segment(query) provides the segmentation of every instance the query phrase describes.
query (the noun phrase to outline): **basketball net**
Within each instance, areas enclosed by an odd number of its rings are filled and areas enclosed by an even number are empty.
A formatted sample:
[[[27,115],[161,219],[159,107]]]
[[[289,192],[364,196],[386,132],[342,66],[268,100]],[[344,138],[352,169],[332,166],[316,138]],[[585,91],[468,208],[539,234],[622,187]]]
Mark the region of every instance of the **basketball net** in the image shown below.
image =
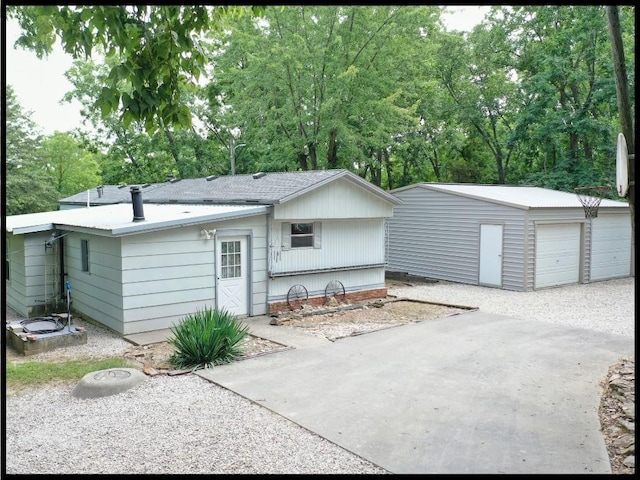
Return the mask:
[[[592,186],[590,187],[579,187],[574,189],[574,190],[580,201],[585,211],[585,218],[596,218],[598,213],[599,206],[603,197],[612,187],[606,186]]]

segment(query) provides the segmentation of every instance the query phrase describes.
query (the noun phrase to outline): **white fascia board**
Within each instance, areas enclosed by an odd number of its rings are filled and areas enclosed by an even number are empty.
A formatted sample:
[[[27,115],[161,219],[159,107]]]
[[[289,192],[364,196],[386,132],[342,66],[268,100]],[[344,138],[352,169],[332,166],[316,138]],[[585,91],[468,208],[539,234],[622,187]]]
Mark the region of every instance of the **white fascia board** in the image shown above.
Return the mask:
[[[178,227],[187,226],[246,217],[267,213],[270,207],[268,206],[260,206],[252,208],[236,211],[202,215],[189,218],[175,219],[145,224],[145,221],[135,222],[125,226],[110,229],[109,231],[114,237],[155,231]]]
[[[45,224],[31,225],[20,227],[13,227],[7,226],[6,231],[15,235],[18,235],[48,231],[56,229],[53,223],[43,223]]]

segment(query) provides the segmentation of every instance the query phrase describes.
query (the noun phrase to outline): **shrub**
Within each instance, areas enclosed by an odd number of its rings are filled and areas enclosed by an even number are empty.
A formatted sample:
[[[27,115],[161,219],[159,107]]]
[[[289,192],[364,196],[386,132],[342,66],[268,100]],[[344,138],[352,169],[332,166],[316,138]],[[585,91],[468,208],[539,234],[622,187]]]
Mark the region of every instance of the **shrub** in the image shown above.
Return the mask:
[[[207,368],[212,366],[231,362],[242,354],[238,344],[244,339],[248,332],[248,326],[244,325],[231,313],[224,310],[205,308],[187,316],[176,326],[170,327],[173,334],[169,341],[175,349],[170,359],[171,364],[180,369],[190,369]]]

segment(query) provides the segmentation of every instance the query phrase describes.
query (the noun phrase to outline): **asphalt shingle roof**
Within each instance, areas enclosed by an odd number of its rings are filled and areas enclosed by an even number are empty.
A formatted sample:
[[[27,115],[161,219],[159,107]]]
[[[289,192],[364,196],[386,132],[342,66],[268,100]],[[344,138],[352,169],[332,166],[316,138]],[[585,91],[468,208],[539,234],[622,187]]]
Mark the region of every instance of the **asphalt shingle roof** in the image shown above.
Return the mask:
[[[143,202],[148,203],[178,203],[249,204],[269,205],[278,204],[303,194],[321,184],[346,176],[396,203],[394,197],[347,170],[341,169],[318,170],[299,172],[284,172],[223,176],[217,177],[213,176],[193,179],[181,179],[155,184],[141,185]],[[102,187],[102,196],[98,195],[97,189],[92,189],[60,200],[59,204],[86,205],[88,195],[91,205],[122,203],[131,203],[130,187],[106,186]]]

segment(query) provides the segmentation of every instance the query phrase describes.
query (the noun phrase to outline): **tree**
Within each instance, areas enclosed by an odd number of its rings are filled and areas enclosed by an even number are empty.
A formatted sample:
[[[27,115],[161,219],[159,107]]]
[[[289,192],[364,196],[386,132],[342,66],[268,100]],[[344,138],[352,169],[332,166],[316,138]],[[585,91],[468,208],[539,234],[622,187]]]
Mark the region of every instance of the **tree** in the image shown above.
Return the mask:
[[[170,174],[182,178],[186,178],[209,175],[215,172],[220,162],[227,159],[220,154],[215,156],[217,148],[197,133],[193,127],[174,130],[171,126],[164,125],[151,136],[147,135],[137,122],[125,125],[115,111],[104,116],[95,106],[110,69],[110,64],[89,60],[76,60],[65,75],[74,88],[63,97],[65,101],[77,100],[82,106],[81,114],[91,128],[83,134],[84,138],[97,151],[105,152],[106,157],[102,166],[104,181],[110,184],[155,182],[162,181]],[[191,103],[190,95],[184,95],[185,102]]]
[[[438,65],[442,84],[456,104],[455,118],[458,124],[464,129],[467,142],[473,142],[475,149],[463,148],[460,153],[467,156],[464,163],[472,162],[477,170],[476,175],[483,177],[491,183],[505,184],[509,175],[509,168],[512,157],[516,151],[517,143],[513,142],[513,133],[521,103],[518,81],[514,77],[511,65],[510,47],[506,41],[503,28],[497,23],[490,28],[480,25],[464,39],[453,35],[444,36],[440,49]],[[479,174],[483,169],[487,155],[494,160],[495,167],[490,178]],[[477,147],[482,143],[487,153]]]
[[[45,169],[51,177],[52,183],[57,191],[59,198],[66,197],[101,184],[100,168],[96,159],[97,155],[84,150],[80,144],[70,135],[66,133],[56,132],[54,134],[45,138],[42,143],[42,158],[45,163]]]
[[[633,127],[633,119],[630,101],[625,59],[619,15],[618,6],[606,6],[609,34],[611,45],[617,95],[616,95],[620,121],[620,125],[622,132],[626,139],[629,156],[627,160],[628,166],[628,174],[629,186],[627,195],[629,200],[632,230],[632,238],[635,243],[635,223],[634,219],[635,199],[635,170],[634,166],[635,140],[635,131]]]
[[[16,45],[32,50],[41,58],[51,52],[56,39],[59,38],[65,51],[75,58],[90,58],[96,49],[108,59],[115,58],[96,104],[104,116],[114,111],[120,111],[120,117],[126,126],[135,121],[142,123],[150,135],[162,126],[189,127],[191,123],[191,114],[181,94],[190,86],[196,85],[201,73],[209,62],[200,45],[199,36],[208,31],[219,31],[228,17],[236,17],[248,13],[255,14],[264,12],[264,7],[190,5],[186,6],[114,5],[82,6],[48,6],[7,6],[7,15],[17,19],[23,32]]]
[[[29,113],[24,111],[18,101],[12,86],[8,84],[5,91],[6,98],[5,149],[5,215],[12,215],[48,211],[57,209],[58,196],[42,163],[41,139],[36,126],[29,117]]]
[[[419,122],[415,110],[414,78],[407,74],[429,49],[423,33],[434,28],[439,14],[438,7],[296,7],[268,10],[259,22],[244,18],[233,24],[227,36],[217,39],[221,49],[216,57],[214,85],[210,87],[212,108],[220,112],[216,123],[241,130],[238,142],[245,143],[266,162],[254,165],[262,170],[289,169],[350,168],[376,183],[380,182],[398,134],[406,131]]]
[[[599,6],[518,6],[499,9],[492,25],[500,25],[511,40],[515,68],[525,97],[519,116],[514,139],[528,155],[531,169],[529,175],[523,174],[523,180],[541,186],[569,191],[578,186],[605,184],[611,183],[611,149],[607,144],[612,126],[614,84],[612,79],[610,57],[606,54],[608,46],[605,30],[604,8]]]

